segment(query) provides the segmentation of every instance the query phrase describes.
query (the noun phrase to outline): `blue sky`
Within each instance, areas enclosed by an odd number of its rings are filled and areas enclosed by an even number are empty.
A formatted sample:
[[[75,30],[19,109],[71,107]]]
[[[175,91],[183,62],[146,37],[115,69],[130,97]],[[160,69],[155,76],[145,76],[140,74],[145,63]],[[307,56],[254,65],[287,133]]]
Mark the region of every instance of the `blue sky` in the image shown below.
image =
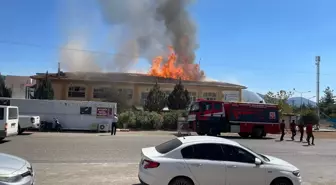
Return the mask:
[[[202,59],[201,66],[209,78],[246,85],[252,90],[260,92],[296,89],[300,91],[313,91],[304,95],[310,97],[315,95],[316,83],[316,71],[314,59],[316,55],[321,55],[321,91],[327,86],[336,87],[335,80],[336,63],[332,60],[336,59],[336,25],[335,21],[336,11],[333,11],[336,6],[336,1],[332,0],[317,1],[313,0],[283,0],[279,1],[271,0],[199,0],[189,9],[198,26],[198,38],[200,47],[197,51],[197,58]],[[28,1],[16,0],[0,0],[0,7],[0,70],[2,74],[23,75],[31,75],[37,72],[56,71],[60,51],[56,48],[63,45],[67,38],[66,32],[62,28],[66,25],[76,26],[85,29],[94,26],[86,24],[86,14],[94,14],[98,12],[94,5],[94,1],[85,0],[79,1],[83,4],[87,4],[84,9],[78,10],[73,14],[75,18],[71,20],[64,19],[65,10],[64,5],[65,0],[32,0]],[[106,34],[107,30],[103,22],[98,22],[94,31],[97,35]],[[91,44],[88,49],[99,51],[103,49]],[[95,43],[102,42],[102,38],[97,37]],[[141,62],[147,64],[146,60]]]

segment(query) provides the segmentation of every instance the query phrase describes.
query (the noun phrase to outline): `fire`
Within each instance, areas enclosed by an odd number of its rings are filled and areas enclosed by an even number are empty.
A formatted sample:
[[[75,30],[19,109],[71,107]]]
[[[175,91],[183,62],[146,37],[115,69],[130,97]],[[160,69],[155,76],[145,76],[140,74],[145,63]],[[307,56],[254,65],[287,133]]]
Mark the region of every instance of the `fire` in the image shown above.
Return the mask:
[[[175,53],[173,48],[169,46],[170,54],[167,61],[163,64],[164,60],[162,56],[158,56],[153,59],[151,68],[148,74],[152,76],[177,79],[188,80],[199,80],[201,76],[202,73],[199,68],[199,65],[195,64],[190,64],[186,62],[182,64],[177,64],[177,61],[178,57]]]

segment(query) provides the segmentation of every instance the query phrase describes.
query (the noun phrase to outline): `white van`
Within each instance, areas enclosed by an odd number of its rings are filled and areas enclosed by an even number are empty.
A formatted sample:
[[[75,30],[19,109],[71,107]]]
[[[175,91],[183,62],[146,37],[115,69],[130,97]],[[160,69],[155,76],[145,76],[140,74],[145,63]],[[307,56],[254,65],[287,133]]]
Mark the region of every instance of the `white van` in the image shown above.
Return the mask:
[[[19,134],[18,133],[19,112],[17,106],[0,106],[0,140],[2,140],[6,137]]]
[[[38,129],[40,126],[40,116],[21,115],[19,115],[19,127],[18,134],[22,134],[25,131],[30,128],[33,128]]]

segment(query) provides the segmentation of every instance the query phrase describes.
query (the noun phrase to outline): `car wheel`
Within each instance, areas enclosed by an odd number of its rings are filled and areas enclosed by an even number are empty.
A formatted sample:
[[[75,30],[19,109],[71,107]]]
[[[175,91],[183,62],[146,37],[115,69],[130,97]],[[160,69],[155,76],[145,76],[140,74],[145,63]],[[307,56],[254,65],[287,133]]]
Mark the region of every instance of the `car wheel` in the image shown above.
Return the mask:
[[[21,128],[19,124],[18,127],[18,131],[17,131],[19,136],[20,135],[22,134],[24,130],[22,129]]]
[[[194,185],[194,183],[189,179],[185,177],[176,177],[178,178],[174,178],[169,184],[170,185]]]
[[[271,184],[272,185],[292,185],[292,182],[289,180],[285,178],[277,178],[279,179],[275,179]]]
[[[263,129],[261,128],[253,128],[251,136],[254,138],[255,138],[259,139],[263,137]]]

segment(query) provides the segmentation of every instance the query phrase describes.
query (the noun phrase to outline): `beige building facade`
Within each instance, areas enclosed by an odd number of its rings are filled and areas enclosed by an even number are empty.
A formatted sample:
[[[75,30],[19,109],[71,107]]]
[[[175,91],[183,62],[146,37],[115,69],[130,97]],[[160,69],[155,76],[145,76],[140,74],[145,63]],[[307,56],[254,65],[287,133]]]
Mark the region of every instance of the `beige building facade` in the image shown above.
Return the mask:
[[[54,98],[58,100],[104,101],[104,92],[108,89],[114,88],[125,94],[128,99],[129,104],[138,106],[143,105],[150,90],[156,82],[160,85],[162,91],[163,91],[168,95],[173,89],[178,80],[161,78],[139,74],[121,73],[63,73],[59,74],[48,74],[48,79],[51,80],[54,93]],[[242,101],[242,89],[247,88],[241,85],[219,82],[205,82],[183,81],[182,83],[189,92],[192,100],[196,100],[198,98],[202,98],[210,100],[233,101]],[[31,77],[31,78],[36,80],[37,84],[43,79],[45,78],[45,74],[38,74]]]

